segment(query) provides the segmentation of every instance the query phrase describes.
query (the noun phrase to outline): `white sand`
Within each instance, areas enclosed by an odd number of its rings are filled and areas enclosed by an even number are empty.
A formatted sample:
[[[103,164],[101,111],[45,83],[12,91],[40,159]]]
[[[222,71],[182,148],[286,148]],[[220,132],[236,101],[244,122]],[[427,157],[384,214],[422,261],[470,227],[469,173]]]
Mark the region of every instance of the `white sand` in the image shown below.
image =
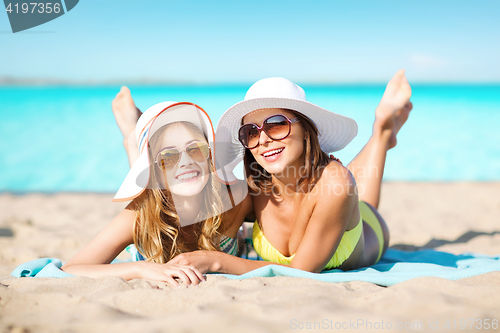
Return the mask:
[[[41,257],[55,257],[67,261],[118,213],[125,205],[111,202],[112,195],[85,194],[32,194],[20,196],[1,194],[0,199],[0,332],[261,332],[303,331],[336,331],[343,326],[345,330],[403,331],[397,325],[419,331],[430,331],[429,326],[437,327],[433,332],[461,330],[460,324],[466,323],[467,331],[476,331],[477,320],[470,329],[471,319],[500,321],[500,271],[456,281],[433,278],[418,278],[386,288],[364,282],[326,283],[313,280],[283,277],[231,280],[218,276],[209,276],[208,281],[198,286],[174,290],[162,283],[139,280],[127,281],[113,277],[95,279],[80,277],[61,279],[12,278],[9,274],[18,264]],[[391,230],[391,246],[404,249],[431,248],[452,253],[473,252],[500,254],[500,183],[414,184],[384,183],[380,212]],[[448,320],[449,329],[444,326]]]

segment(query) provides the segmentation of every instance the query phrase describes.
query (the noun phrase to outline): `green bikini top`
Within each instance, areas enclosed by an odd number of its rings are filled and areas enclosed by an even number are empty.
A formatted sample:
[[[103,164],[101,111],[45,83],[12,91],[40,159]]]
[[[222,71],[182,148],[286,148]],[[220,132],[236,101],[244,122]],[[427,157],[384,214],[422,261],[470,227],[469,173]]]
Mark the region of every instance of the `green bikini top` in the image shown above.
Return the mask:
[[[331,269],[340,266],[353,252],[361,236],[363,223],[361,217],[359,222],[352,230],[345,231],[338,247],[333,256],[323,269]],[[266,238],[259,226],[256,220],[253,227],[253,236],[252,234],[254,248],[256,251],[264,260],[282,264],[291,264],[293,257],[294,259],[295,254],[289,257],[285,256],[278,251],[273,246]]]

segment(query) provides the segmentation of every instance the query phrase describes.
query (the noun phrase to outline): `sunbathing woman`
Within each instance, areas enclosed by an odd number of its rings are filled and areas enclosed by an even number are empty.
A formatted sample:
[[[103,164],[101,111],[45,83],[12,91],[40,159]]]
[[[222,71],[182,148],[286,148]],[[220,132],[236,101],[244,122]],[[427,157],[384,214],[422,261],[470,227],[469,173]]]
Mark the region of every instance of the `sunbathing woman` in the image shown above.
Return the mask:
[[[214,172],[214,164],[210,146],[214,140],[214,132],[208,115],[199,107],[190,103],[165,102],[154,105],[138,118],[140,114],[138,110],[126,111],[119,109],[127,106],[123,88],[113,105],[114,115],[126,139],[132,131],[130,124],[137,122],[131,145],[128,139],[124,140],[132,167],[113,201],[133,201],[82,250],[61,268],[68,273],[92,277],[117,276],[127,279],[140,278],[163,281],[178,287],[177,277],[186,285],[197,284],[205,279],[199,269],[208,270],[207,268],[172,263],[168,261],[179,254],[193,250],[221,251],[234,256],[238,251],[236,237],[240,225],[230,225],[228,221],[241,221],[245,217],[238,213],[241,205],[232,206],[246,189],[246,184],[231,186],[231,199],[227,189]],[[139,251],[138,257],[146,261],[109,264],[119,253],[133,242]]]
[[[306,101],[304,90],[284,78],[272,78],[259,81],[250,88],[244,100],[228,109],[219,121],[216,134],[217,142],[231,142],[226,149],[217,149],[217,157],[229,163],[243,155],[252,204],[245,205],[246,214],[255,218],[253,240],[255,249],[265,261],[251,261],[214,252],[198,251],[178,255],[169,263],[197,266],[203,274],[208,266],[211,271],[239,274],[270,264],[279,264],[313,272],[336,268],[347,270],[376,264],[388,246],[389,234],[385,223],[377,211],[381,184],[387,151],[396,145],[396,135],[408,117],[412,105],[410,101],[411,89],[401,69],[390,81],[375,114],[372,136],[362,150],[346,168],[337,160],[330,160],[327,153],[344,148],[358,132],[354,120],[328,111]]]

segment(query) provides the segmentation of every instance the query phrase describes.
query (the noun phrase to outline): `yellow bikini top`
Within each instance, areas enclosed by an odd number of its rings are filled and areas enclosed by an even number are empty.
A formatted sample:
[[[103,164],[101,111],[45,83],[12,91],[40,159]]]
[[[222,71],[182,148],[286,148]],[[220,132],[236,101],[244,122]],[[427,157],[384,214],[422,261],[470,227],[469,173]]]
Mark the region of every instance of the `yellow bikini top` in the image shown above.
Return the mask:
[[[363,224],[360,216],[360,222],[353,229],[344,232],[344,234],[336,251],[333,256],[323,269],[331,269],[340,266],[353,252],[362,234],[362,226]],[[267,261],[283,264],[290,264],[295,255],[294,253],[291,257],[286,257],[273,247],[271,243],[267,240],[260,228],[256,220],[253,227],[253,236],[252,234],[254,248],[261,258]]]

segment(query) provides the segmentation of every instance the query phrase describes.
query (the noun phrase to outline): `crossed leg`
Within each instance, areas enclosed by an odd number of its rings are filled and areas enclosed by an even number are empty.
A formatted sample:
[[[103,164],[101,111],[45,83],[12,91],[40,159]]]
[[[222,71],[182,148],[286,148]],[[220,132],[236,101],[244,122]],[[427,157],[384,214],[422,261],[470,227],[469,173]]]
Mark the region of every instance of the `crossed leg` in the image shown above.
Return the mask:
[[[367,143],[347,167],[353,175],[357,183],[359,199],[367,204],[362,212],[364,241],[364,265],[370,265],[376,262],[387,249],[389,241],[389,229],[377,210],[379,204],[382,179],[388,150],[395,147],[397,143],[396,135],[406,121],[412,108],[412,104],[409,100],[411,96],[411,88],[404,74],[404,70],[399,70],[389,82],[380,103],[375,112],[375,118],[372,134]]]
[[[357,183],[360,200],[367,202],[373,207],[378,208],[380,197],[381,184],[385,165],[387,151],[396,146],[397,141],[396,136],[399,131],[408,118],[409,114],[412,109],[412,103],[409,101],[411,96],[411,88],[404,74],[404,70],[399,70],[389,82],[380,103],[375,112],[375,120],[373,126],[373,131],[371,136],[366,144],[354,159],[349,163],[347,167],[353,175]]]
[[[132,166],[139,156],[139,152],[135,137],[135,127],[138,120],[142,113],[136,106],[132,98],[129,88],[123,86],[112,102],[112,110],[117,124],[123,136],[123,144],[128,156],[130,168]]]

